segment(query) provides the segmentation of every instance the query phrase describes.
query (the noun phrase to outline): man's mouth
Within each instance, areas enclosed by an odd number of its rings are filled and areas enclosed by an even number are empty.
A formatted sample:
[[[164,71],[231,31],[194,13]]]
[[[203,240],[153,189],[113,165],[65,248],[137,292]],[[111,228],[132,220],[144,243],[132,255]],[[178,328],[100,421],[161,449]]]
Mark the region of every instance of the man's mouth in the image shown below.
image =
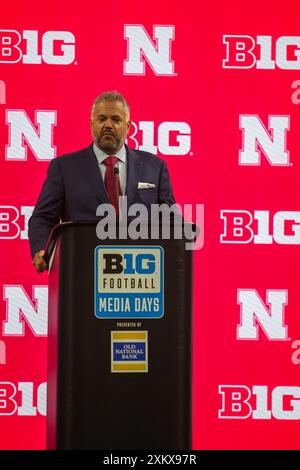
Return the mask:
[[[103,134],[102,132],[102,137],[107,136],[108,136],[114,137],[114,134],[110,132],[104,132]]]

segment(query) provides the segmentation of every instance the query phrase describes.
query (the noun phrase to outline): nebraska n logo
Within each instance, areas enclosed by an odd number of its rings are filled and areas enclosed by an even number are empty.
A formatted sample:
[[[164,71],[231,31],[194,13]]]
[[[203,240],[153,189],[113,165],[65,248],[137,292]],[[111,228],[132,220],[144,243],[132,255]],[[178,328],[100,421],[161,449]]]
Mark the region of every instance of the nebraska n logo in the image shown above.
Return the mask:
[[[154,42],[148,35],[143,25],[124,25],[124,36],[127,41],[127,58],[124,62],[124,75],[145,75],[145,61],[147,61],[156,76],[174,76],[174,64],[171,58],[171,42],[175,37],[175,25],[161,26],[157,25],[153,26],[153,34]]]
[[[288,292],[284,289],[268,289],[266,292],[266,306],[256,289],[238,289],[237,301],[240,306],[240,323],[237,328],[237,340],[259,340],[259,327],[262,329],[269,340],[278,340],[287,341],[288,337],[287,328],[284,317],[285,307],[288,302]]]

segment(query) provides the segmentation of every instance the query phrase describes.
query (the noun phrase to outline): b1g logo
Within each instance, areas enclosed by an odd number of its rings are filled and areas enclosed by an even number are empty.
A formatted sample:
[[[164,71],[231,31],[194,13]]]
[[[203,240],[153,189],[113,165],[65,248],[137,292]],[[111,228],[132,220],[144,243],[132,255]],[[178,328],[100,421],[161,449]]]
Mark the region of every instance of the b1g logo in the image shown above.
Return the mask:
[[[47,386],[46,381],[36,385],[34,382],[22,382],[14,383],[7,381],[0,381],[0,395],[1,399],[0,404],[0,416],[9,416],[15,414],[19,416],[35,416],[39,415],[46,416],[46,392]]]
[[[0,63],[17,63],[21,61],[24,64],[39,64],[44,63],[54,65],[67,65],[74,62],[75,54],[75,37],[70,31],[48,31],[42,34],[35,30],[25,30],[21,32],[14,30],[0,30]]]
[[[120,318],[158,318],[162,317],[164,313],[163,296],[163,259],[164,253],[162,247],[156,246],[98,246],[95,250],[95,313],[96,317],[109,319]]]
[[[219,419],[252,419],[269,420],[273,418],[280,420],[300,420],[300,386],[277,386],[271,390],[265,385],[260,386],[256,385],[251,387],[244,385],[219,385],[219,394],[221,395],[222,405],[218,412]]]
[[[300,70],[300,36],[281,36],[274,41],[273,36],[258,36],[254,38],[248,35],[223,35],[223,42],[226,47],[226,58],[222,61],[223,68],[247,69],[255,67],[257,69],[275,69],[277,65],[278,69],[292,70]]]
[[[33,212],[34,206],[23,206],[15,207],[17,206],[0,205],[0,239],[8,239],[12,240],[17,238],[24,239],[28,240],[28,222]]]
[[[280,245],[300,245],[300,211],[278,211],[273,216],[270,211],[258,210],[254,210],[252,215],[251,211],[244,210],[221,210],[221,218],[224,223],[224,227],[223,232],[220,237],[221,244],[271,244],[276,243]]]
[[[181,156],[186,155],[192,155],[191,148],[191,128],[189,124],[185,122],[177,122],[165,121],[160,123],[156,123],[153,121],[139,121],[138,123],[133,122],[128,137],[127,141],[131,147],[156,154]]]

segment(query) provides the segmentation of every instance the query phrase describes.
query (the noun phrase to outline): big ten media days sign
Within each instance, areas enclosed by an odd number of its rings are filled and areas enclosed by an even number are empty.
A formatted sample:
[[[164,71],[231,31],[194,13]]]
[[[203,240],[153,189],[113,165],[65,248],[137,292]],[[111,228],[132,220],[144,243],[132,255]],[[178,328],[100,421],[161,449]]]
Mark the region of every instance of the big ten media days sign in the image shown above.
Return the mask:
[[[164,313],[163,290],[163,278],[164,256],[163,248],[159,246],[98,246],[95,250],[95,313],[96,317],[109,319],[122,318],[132,318],[136,319],[145,318],[161,318]]]

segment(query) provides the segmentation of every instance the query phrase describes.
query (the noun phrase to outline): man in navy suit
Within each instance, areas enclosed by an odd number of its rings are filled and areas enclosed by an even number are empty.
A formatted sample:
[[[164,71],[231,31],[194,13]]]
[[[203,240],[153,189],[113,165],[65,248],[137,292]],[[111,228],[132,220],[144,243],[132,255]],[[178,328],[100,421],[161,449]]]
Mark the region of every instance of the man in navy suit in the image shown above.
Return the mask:
[[[47,269],[43,258],[45,246],[51,230],[54,226],[62,221],[69,221],[95,219],[97,207],[101,204],[111,202],[104,182],[105,174],[108,169],[108,157],[114,156],[116,161],[114,171],[119,179],[119,193],[127,196],[127,207],[135,203],[142,203],[150,208],[151,204],[160,204],[164,203],[170,206],[175,203],[166,163],[161,159],[150,153],[131,149],[124,144],[131,123],[128,103],[121,94],[114,92],[105,92],[98,96],[93,103],[91,114],[91,129],[94,142],[88,147],[82,150],[62,156],[51,161],[48,169],[48,173],[33,213],[29,221],[29,228],[28,232],[33,263],[39,273]]]

